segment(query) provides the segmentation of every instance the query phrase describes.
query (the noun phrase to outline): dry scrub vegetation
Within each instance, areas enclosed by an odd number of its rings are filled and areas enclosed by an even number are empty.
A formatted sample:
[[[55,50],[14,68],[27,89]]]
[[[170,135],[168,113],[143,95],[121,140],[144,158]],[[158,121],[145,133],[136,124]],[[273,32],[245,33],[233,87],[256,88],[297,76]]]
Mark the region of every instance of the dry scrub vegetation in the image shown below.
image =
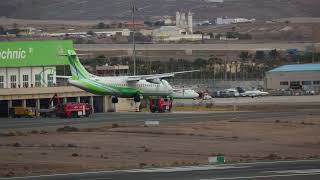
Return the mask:
[[[62,127],[53,132],[35,130],[26,133],[18,132],[0,135],[0,176],[10,176],[72,172],[94,170],[107,170],[140,168],[207,164],[208,156],[225,155],[227,163],[278,160],[309,159],[320,158],[320,141],[319,137],[320,121],[318,116],[309,115],[301,119],[286,118],[282,119],[275,119],[271,118],[240,120],[234,118],[221,121],[214,121],[191,123],[170,123],[162,124],[158,127],[146,127],[139,125],[110,124],[100,128],[80,129],[73,127]]]

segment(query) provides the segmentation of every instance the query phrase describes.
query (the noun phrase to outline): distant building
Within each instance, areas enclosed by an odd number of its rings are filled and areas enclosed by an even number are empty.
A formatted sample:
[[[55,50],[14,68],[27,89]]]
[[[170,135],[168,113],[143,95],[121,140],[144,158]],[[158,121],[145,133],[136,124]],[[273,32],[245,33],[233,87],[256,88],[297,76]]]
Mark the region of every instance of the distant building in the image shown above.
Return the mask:
[[[219,25],[231,24],[244,23],[250,23],[255,21],[257,19],[253,19],[239,18],[222,18],[220,17],[216,19],[216,24]]]
[[[314,91],[319,93],[320,91],[320,64],[296,64],[292,65],[284,65],[267,72],[265,82],[267,90],[268,89],[289,89],[289,88],[293,89],[314,90]]]
[[[168,18],[164,19],[164,25],[168,26],[173,24],[173,23],[172,19]]]
[[[143,29],[139,30],[140,33],[145,36],[152,36],[153,32],[153,30],[149,29]]]
[[[100,36],[108,36],[106,37],[118,35],[122,36],[126,36],[126,37],[130,36],[131,31],[128,29],[113,29],[111,30],[102,31],[100,30],[93,30],[92,32],[97,35]],[[69,32],[60,32],[47,34],[48,36],[55,37],[63,37],[67,36],[72,37],[84,37],[91,36],[87,33],[89,32],[79,32],[71,31]]]
[[[118,29],[120,30],[114,29],[116,30],[100,31],[94,31],[94,33],[100,36],[114,36],[116,35],[123,36],[127,37],[130,36],[131,31],[128,29]]]
[[[101,76],[113,76],[124,75],[128,75],[129,73],[129,66],[127,65],[116,65],[110,66],[107,64],[103,66],[96,66],[96,75]]]
[[[0,43],[0,88],[19,88],[42,87],[51,87],[55,86],[56,82],[56,66],[61,66],[69,64],[67,57],[60,55],[66,53],[67,50],[73,49],[73,45],[72,41],[22,41],[20,42],[6,42]]]
[[[180,12],[176,12],[176,26],[163,26],[153,31],[153,37],[154,41],[170,41],[189,40],[194,41],[206,39],[210,39],[210,36],[205,36],[201,34],[193,34],[193,14],[190,12],[186,13]]]
[[[144,22],[142,21],[135,21],[134,23],[131,21],[126,22],[124,23],[125,27],[132,28],[133,28],[133,24],[135,27],[135,28],[139,29],[144,28]]]
[[[192,34],[193,32],[193,14],[189,11],[187,14],[183,12],[176,12],[176,27],[179,28],[185,29],[188,33],[188,34]]]

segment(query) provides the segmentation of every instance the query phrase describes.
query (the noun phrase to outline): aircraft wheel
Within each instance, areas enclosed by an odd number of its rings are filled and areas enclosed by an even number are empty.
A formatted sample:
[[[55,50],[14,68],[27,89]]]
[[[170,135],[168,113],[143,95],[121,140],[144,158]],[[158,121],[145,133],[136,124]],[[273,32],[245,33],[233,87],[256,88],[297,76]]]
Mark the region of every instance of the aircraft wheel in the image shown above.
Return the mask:
[[[140,94],[137,94],[134,98],[134,102],[140,102],[141,101],[140,96]]]
[[[112,98],[112,103],[116,104],[117,102],[118,104],[118,97],[114,96]]]

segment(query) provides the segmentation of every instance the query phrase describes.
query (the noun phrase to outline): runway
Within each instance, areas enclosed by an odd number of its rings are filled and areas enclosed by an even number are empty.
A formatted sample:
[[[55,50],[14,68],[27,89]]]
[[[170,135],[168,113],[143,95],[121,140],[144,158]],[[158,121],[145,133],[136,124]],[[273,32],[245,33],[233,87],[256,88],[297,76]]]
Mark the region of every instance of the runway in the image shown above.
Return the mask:
[[[296,180],[304,179],[313,180],[320,179],[320,160],[303,160],[299,161],[285,161],[271,162],[249,163],[236,164],[216,165],[199,166],[179,167],[164,168],[142,169],[111,171],[89,172],[85,172],[65,174],[58,174],[38,176],[4,178],[0,178],[0,180],[71,180],[75,179],[80,180],[150,180],[234,180],[257,179],[269,180],[267,179]]]
[[[66,126],[68,125],[80,128],[90,128],[99,127],[103,125],[115,123],[124,124],[142,124],[146,121],[158,121],[162,123],[173,123],[194,122],[198,122],[216,120],[216,121],[223,120],[241,120],[243,121],[254,118],[256,119],[268,117],[276,118],[287,117],[304,117],[310,115],[320,115],[320,112],[316,110],[306,110],[300,111],[296,111],[284,112],[185,112],[163,113],[164,114],[158,113],[153,114],[148,112],[134,113],[99,113],[95,114],[90,117],[86,118],[71,119],[51,118],[19,118],[15,119],[7,118],[0,118],[0,130],[3,132],[13,130],[31,130],[35,129],[48,130],[55,130],[57,127]]]

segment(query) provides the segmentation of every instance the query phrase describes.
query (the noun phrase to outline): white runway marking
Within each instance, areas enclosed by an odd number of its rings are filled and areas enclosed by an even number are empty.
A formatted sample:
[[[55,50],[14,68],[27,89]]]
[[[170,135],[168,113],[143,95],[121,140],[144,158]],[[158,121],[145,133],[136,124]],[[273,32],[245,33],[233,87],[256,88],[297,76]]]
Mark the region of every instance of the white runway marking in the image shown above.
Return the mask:
[[[267,171],[264,173],[273,173],[286,174],[291,173],[300,174],[315,173],[320,173],[320,169],[307,169],[303,170],[291,170],[275,171]]]
[[[130,173],[138,173],[155,172],[153,173],[160,172],[181,172],[192,171],[211,170],[230,169],[235,168],[233,169],[240,168],[247,168],[248,166],[237,167],[235,166],[219,166],[208,165],[204,166],[196,166],[176,167],[161,168],[141,169],[124,170],[108,171],[102,171],[92,172],[74,173],[60,174],[44,175],[34,176],[18,177],[4,178],[0,178],[0,180],[13,180],[28,179],[32,178],[51,177],[65,176],[76,175],[87,175],[94,174],[113,173],[119,172],[121,173],[125,172]]]
[[[145,169],[129,170],[125,172],[156,172],[179,172],[196,171],[213,170],[217,170],[232,169],[249,168],[249,166],[219,166],[210,165],[206,166],[197,166],[181,167],[163,168]]]
[[[117,173],[126,172],[130,173],[147,172],[169,172],[188,171],[215,170],[232,169],[247,168],[253,166],[257,164],[268,164],[287,163],[308,162],[316,162],[320,160],[298,160],[296,161],[282,161],[266,162],[244,163],[232,164],[217,166],[211,165],[197,166],[175,167],[162,168],[140,169],[125,170],[109,171],[104,171],[88,172],[76,173],[56,174],[46,175],[32,176],[18,177],[0,178],[0,180],[19,180],[35,178],[48,177],[53,177],[79,175],[83,175],[111,173]],[[285,175],[282,174],[278,175],[270,176],[273,177],[289,176],[312,175],[320,175],[320,171],[318,174],[318,169],[315,169],[311,170],[311,169],[307,171],[306,170],[302,170],[300,171],[305,171],[305,173],[300,173]],[[226,178],[214,179],[202,179],[205,180],[222,180],[243,179],[249,179],[260,178],[258,177],[239,177],[235,178],[231,178],[224,179]],[[296,172],[301,170],[294,170]],[[309,172],[309,174],[305,174]],[[259,176],[262,177],[264,176]]]
[[[307,173],[305,174],[294,174],[278,175],[272,175],[258,176],[254,176],[238,177],[223,178],[219,178],[205,179],[199,179],[202,180],[233,180],[246,179],[250,179],[265,178],[269,178],[284,177],[288,177],[301,176],[305,176],[320,175],[320,173]]]

